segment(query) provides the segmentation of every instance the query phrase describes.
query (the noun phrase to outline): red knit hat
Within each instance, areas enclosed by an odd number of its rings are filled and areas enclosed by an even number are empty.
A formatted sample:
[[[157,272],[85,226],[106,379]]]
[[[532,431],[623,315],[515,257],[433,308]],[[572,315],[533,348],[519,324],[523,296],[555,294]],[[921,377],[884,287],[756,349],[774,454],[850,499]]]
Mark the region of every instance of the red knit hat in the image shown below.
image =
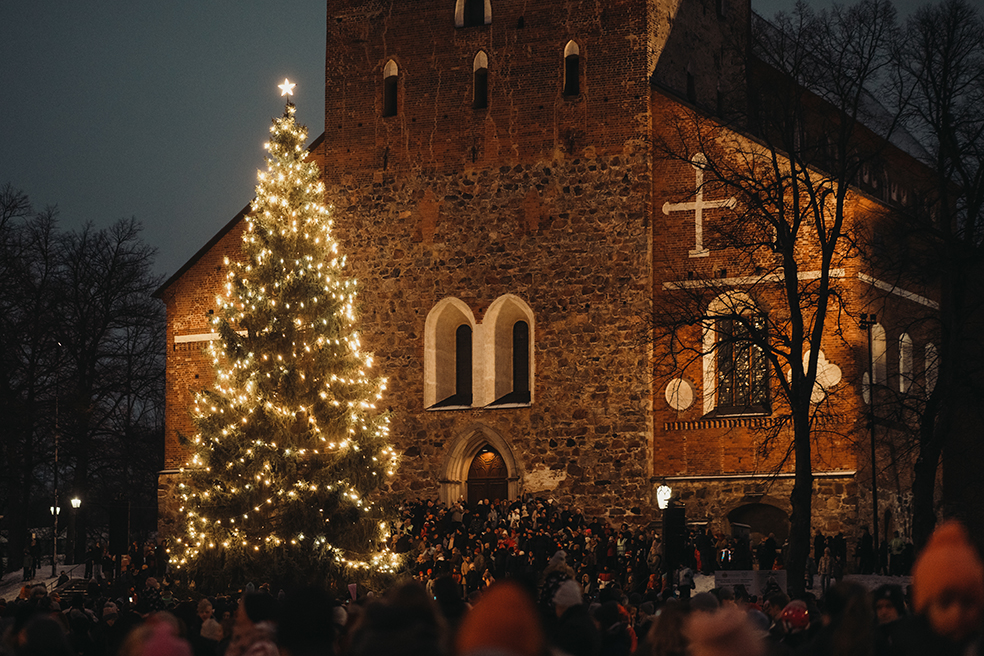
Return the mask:
[[[536,609],[526,592],[516,583],[505,581],[491,586],[464,619],[457,636],[457,653],[463,656],[476,651],[493,648],[500,653],[518,656],[541,656],[544,646],[544,639],[539,623]]]
[[[912,572],[914,607],[917,613],[924,611],[929,602],[937,597],[945,590],[958,590],[969,594],[980,605],[984,604],[984,566],[979,555],[969,539],[966,529],[957,521],[952,520],[944,523],[937,528],[918,558]]]

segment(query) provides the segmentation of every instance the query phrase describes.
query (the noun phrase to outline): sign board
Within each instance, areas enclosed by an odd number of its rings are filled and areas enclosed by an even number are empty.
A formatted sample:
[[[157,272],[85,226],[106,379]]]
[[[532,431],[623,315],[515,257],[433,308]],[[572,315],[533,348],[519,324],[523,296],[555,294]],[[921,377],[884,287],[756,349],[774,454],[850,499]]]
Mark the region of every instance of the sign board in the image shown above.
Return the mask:
[[[743,585],[749,594],[761,597],[766,589],[770,587],[770,578],[783,591],[787,591],[787,570],[722,570],[715,572],[715,587],[732,587],[739,584]]]

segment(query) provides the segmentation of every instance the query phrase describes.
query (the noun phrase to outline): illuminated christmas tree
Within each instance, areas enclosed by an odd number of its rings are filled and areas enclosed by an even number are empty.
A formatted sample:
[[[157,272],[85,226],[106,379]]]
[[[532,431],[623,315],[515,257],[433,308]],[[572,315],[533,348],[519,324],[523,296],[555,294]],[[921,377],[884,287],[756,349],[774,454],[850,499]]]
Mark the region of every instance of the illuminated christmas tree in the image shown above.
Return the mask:
[[[388,419],[377,407],[386,382],[370,374],[372,356],[361,353],[355,313],[356,282],[344,275],[345,260],[332,236],[331,210],[324,203],[319,165],[306,161],[306,129],[295,122],[295,105],[288,101],[283,116],[273,121],[271,141],[266,144],[268,171],[258,173],[257,195],[245,220],[241,259],[226,262],[228,277],[213,326],[220,337],[207,347],[215,368],[215,385],[197,395],[193,415],[198,433],[189,440],[195,453],[184,469],[186,479],[180,490],[183,532],[171,550],[171,565],[210,587],[242,584],[247,581],[328,581],[347,567],[387,571],[396,561],[383,547],[388,516],[368,498],[395,472],[396,456],[388,441]],[[294,87],[284,80],[284,94]]]

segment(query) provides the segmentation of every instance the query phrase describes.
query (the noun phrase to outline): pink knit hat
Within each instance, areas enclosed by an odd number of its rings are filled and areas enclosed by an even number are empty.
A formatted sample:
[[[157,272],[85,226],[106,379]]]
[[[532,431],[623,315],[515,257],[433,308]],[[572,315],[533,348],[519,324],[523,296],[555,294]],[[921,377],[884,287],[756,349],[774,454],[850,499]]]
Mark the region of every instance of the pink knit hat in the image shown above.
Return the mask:
[[[471,653],[493,649],[498,653],[516,656],[540,656],[544,647],[544,640],[536,609],[526,592],[516,583],[505,581],[496,584],[489,588],[465,618],[460,628],[457,639],[458,654],[465,656]]]
[[[192,656],[192,651],[187,641],[173,635],[171,626],[167,623],[161,622],[156,624],[153,628],[151,637],[144,643],[142,652],[143,656]]]
[[[929,602],[937,597],[945,590],[960,591],[968,595],[977,602],[978,606],[984,605],[984,566],[977,551],[970,541],[965,527],[954,519],[942,524],[936,529],[918,558],[912,572],[914,607],[917,613],[924,611]]]

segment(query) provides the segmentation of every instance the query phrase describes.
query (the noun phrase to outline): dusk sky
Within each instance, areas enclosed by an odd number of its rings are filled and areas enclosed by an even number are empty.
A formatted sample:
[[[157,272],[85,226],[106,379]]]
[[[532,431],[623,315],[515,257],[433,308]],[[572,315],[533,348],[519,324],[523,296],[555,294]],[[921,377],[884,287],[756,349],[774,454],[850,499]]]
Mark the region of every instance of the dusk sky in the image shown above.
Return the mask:
[[[129,0],[2,0],[0,8],[0,183],[26,192],[36,207],[58,206],[62,228],[73,229],[89,222],[101,228],[121,218],[135,217],[144,227],[143,239],[158,250],[156,271],[169,277],[252,199],[256,170],[264,166],[262,149],[271,121],[284,108],[277,85],[290,77],[299,121],[309,127],[309,142],[324,130],[324,65],[326,4],[322,1],[283,3],[255,0],[169,0],[163,3]],[[754,9],[765,16],[792,8],[793,0],[753,0]],[[901,12],[910,11],[916,0],[897,3]]]

